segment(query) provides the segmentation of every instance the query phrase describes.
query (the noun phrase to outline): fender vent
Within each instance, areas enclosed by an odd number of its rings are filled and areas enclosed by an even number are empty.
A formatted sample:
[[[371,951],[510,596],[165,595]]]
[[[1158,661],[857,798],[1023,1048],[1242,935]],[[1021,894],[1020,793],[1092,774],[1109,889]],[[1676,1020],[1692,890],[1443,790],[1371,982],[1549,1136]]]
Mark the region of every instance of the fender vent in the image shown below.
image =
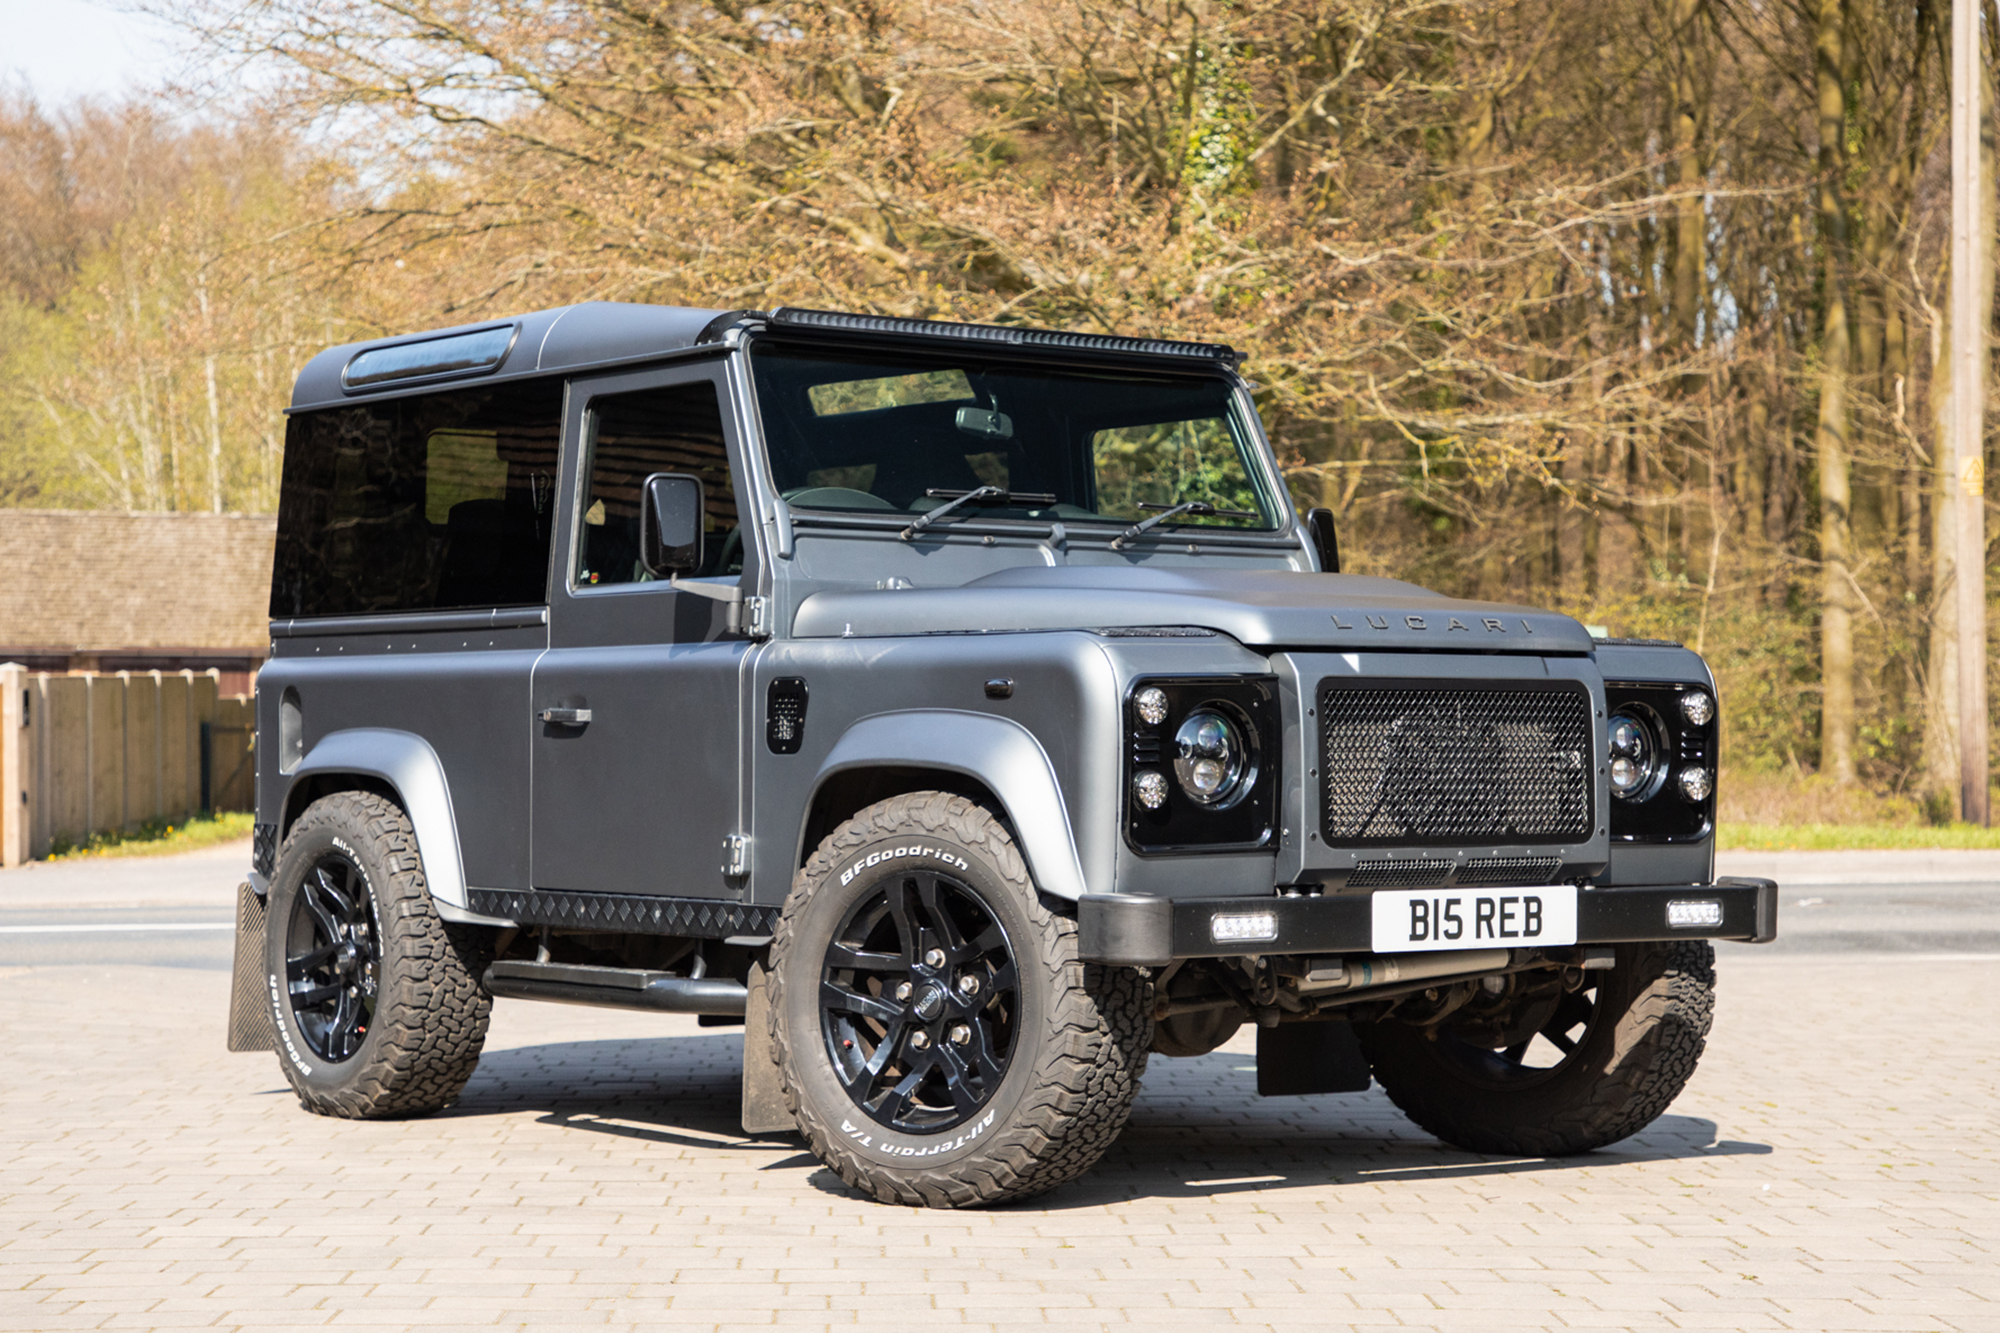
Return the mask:
[[[795,754],[801,749],[808,698],[807,683],[801,678],[778,678],[770,683],[767,693],[766,739],[769,750],[775,754]]]

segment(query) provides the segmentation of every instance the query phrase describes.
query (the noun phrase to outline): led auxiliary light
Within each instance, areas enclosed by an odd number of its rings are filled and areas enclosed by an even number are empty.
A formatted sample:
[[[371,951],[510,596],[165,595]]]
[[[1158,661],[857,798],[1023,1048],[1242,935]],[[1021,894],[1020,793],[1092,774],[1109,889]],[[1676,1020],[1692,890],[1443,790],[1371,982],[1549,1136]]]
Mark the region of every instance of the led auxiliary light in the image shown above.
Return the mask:
[[[1721,902],[1716,900],[1674,900],[1667,903],[1667,924],[1673,928],[1694,928],[1717,927],[1723,923],[1723,911]]]
[[[1683,716],[1691,725],[1704,726],[1713,718],[1715,711],[1713,697],[1701,690],[1691,690],[1680,695],[1679,706]]]
[[[1148,687],[1138,692],[1134,699],[1135,710],[1141,720],[1149,725],[1159,725],[1166,718],[1168,710],[1168,700],[1164,691],[1156,687]]]
[[[1682,796],[1690,802],[1699,803],[1707,799],[1712,790],[1712,777],[1706,768],[1692,767],[1681,771],[1678,778],[1678,785]]]
[[[1158,771],[1149,769],[1141,771],[1134,776],[1134,797],[1140,805],[1149,810],[1157,810],[1166,804],[1168,793],[1168,785],[1165,776]]]
[[[1273,941],[1277,935],[1276,913],[1268,912],[1251,913],[1219,914],[1211,917],[1211,939],[1215,942]]]

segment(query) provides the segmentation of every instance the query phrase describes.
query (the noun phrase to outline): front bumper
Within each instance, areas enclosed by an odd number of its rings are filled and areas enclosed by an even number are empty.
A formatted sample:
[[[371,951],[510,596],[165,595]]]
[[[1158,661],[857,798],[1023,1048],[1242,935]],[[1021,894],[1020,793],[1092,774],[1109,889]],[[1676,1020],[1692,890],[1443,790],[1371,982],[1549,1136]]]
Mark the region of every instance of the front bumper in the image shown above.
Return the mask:
[[[1085,895],[1077,901],[1081,957],[1089,961],[1125,965],[1160,965],[1179,959],[1235,956],[1371,954],[1371,895],[1365,894],[1177,899],[1118,894]],[[1767,879],[1723,878],[1712,884],[1582,889],[1577,902],[1578,945],[1698,938],[1767,943],[1776,935],[1778,885]],[[1214,917],[1253,910],[1272,912],[1276,918],[1276,937],[1255,942],[1217,942],[1210,937]],[[1667,903],[1690,899],[1713,900],[1721,904],[1721,924],[1696,927],[1669,926]]]

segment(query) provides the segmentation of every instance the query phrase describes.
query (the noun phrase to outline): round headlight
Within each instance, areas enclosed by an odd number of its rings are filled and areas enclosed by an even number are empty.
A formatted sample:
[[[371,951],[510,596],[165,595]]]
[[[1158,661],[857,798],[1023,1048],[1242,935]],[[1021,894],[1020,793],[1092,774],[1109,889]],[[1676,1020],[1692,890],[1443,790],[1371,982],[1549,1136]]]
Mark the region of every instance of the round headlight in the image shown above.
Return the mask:
[[[1221,713],[1207,707],[1192,712],[1180,726],[1175,736],[1176,756],[1173,766],[1180,785],[1193,800],[1208,807],[1225,804],[1240,792],[1249,771],[1249,756],[1239,726]]]
[[[1690,724],[1697,726],[1705,726],[1714,716],[1714,701],[1710,695],[1701,690],[1690,690],[1680,695],[1679,706],[1683,716]]]
[[[1148,725],[1158,725],[1166,718],[1168,710],[1168,700],[1164,691],[1156,687],[1148,687],[1139,691],[1134,697],[1134,708],[1140,719]]]
[[[1654,794],[1661,768],[1659,749],[1652,727],[1635,715],[1619,711],[1611,717],[1608,732],[1609,773],[1612,795],[1627,800],[1642,800]]]
[[[1706,800],[1713,790],[1712,776],[1706,768],[1693,767],[1684,769],[1678,775],[1678,786],[1683,797],[1693,803],[1700,803]]]
[[[1139,804],[1150,811],[1159,809],[1167,802],[1168,788],[1166,779],[1160,772],[1148,769],[1141,771],[1134,776],[1134,797]]]

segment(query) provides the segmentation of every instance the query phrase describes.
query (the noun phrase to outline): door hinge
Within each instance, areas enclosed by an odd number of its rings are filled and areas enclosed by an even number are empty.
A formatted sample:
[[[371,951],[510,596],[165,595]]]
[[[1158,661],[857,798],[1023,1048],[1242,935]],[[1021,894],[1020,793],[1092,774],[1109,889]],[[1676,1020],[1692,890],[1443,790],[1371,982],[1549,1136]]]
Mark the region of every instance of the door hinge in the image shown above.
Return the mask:
[[[744,633],[754,638],[766,638],[772,636],[770,599],[760,596],[745,596],[738,586],[708,584],[683,580],[676,576],[669,581],[675,591],[688,593],[727,604],[727,628],[733,633]]]
[[[723,859],[721,870],[726,877],[740,877],[747,875],[749,867],[751,840],[747,834],[730,834],[723,839]]]
[[[771,599],[761,596],[752,596],[744,599],[741,605],[741,622],[737,628],[753,638],[767,638],[771,636]]]

